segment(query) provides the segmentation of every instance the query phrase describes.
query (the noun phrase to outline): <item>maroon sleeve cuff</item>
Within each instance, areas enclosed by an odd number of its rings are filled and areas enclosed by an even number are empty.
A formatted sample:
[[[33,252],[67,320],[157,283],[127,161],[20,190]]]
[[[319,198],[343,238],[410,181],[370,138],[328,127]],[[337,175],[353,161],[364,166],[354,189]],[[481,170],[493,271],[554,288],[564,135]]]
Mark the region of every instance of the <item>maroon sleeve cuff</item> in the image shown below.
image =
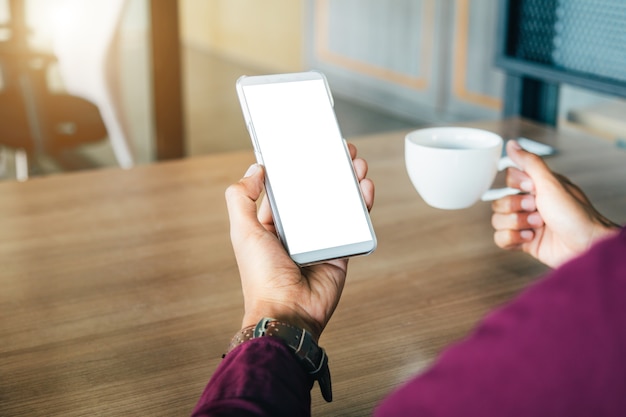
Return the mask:
[[[310,415],[311,401],[311,390],[314,381],[305,371],[292,352],[280,339],[272,337],[263,337],[250,340],[240,345],[227,354],[216,370],[197,404],[192,416],[279,416]]]

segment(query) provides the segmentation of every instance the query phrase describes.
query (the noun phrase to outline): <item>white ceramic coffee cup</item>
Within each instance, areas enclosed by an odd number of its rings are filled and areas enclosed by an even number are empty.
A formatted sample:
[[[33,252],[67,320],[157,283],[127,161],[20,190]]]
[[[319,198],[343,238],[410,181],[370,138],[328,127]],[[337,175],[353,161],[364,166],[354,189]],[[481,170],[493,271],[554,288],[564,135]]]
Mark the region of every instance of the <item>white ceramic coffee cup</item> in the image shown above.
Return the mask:
[[[433,207],[443,209],[460,209],[469,207],[481,199],[490,200],[519,192],[519,190],[510,188],[489,190],[498,171],[514,165],[508,157],[501,158],[503,143],[501,136],[485,130],[461,127],[436,127],[413,131],[405,136],[405,161],[408,175],[417,191],[427,204]]]

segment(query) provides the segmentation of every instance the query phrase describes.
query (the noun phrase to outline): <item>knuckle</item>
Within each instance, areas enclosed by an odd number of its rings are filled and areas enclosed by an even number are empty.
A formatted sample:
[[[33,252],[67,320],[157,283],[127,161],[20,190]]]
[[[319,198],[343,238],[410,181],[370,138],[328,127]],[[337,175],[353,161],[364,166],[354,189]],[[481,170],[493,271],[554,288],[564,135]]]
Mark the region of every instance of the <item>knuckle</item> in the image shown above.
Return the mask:
[[[502,198],[501,198],[492,202],[492,210],[497,213],[503,214],[510,213],[515,211],[514,197],[518,196],[507,196]]]
[[[226,188],[225,193],[225,198],[228,200],[235,196],[235,195],[239,194],[240,184],[232,184]]]
[[[509,249],[516,246],[515,233],[511,230],[498,230],[494,235],[494,241],[499,248],[505,249]]]
[[[494,241],[497,246],[501,248],[505,248],[506,246],[505,232],[503,231],[496,231],[494,234]]]

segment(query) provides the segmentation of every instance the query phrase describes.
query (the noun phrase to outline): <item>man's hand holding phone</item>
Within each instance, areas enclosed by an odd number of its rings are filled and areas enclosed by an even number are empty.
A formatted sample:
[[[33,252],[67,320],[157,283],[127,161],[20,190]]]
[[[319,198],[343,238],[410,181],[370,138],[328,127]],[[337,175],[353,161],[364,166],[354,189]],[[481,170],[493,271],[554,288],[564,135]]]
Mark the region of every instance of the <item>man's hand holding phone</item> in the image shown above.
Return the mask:
[[[257,202],[263,194],[264,186],[264,168],[255,163],[238,183],[232,185],[225,191],[231,230],[231,239],[240,273],[244,298],[244,315],[242,327],[254,325],[263,317],[271,317],[307,329],[317,341],[336,308],[344,286],[348,259],[337,259],[301,268],[291,259],[278,238],[267,199],[263,199],[257,210]],[[356,157],[357,150],[354,145],[348,144],[351,158],[367,208],[371,209],[374,198],[374,183],[366,177],[368,168],[365,160]]]

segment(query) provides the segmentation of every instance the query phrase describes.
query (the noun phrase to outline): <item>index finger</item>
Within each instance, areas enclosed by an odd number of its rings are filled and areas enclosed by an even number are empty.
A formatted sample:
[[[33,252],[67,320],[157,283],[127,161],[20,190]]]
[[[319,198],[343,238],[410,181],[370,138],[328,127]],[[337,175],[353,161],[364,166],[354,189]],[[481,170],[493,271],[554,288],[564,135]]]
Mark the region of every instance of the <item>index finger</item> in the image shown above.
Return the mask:
[[[508,187],[520,189],[527,192],[534,191],[534,187],[533,182],[530,176],[525,172],[513,167],[507,169],[506,178],[506,183]]]

